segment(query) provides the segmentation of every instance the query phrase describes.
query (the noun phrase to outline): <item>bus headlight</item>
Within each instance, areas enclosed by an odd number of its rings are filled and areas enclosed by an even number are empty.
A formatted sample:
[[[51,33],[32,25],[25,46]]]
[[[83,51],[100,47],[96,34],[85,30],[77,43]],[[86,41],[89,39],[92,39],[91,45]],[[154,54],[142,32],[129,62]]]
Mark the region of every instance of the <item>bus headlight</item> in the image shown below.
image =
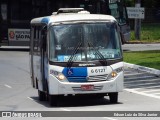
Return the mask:
[[[56,77],[60,80],[65,80],[65,76],[62,74],[58,74]]]
[[[107,80],[108,79],[109,80],[115,78],[117,76],[117,72],[116,71],[112,71],[108,76]]]
[[[117,74],[114,70],[111,74],[112,78],[116,77],[117,75]]]
[[[53,70],[50,70],[50,74],[51,74],[57,78],[58,80],[63,81],[61,82],[67,81],[66,77],[61,73]]]
[[[109,80],[115,78],[118,74],[119,73],[123,71],[123,67],[119,67],[121,68],[118,68],[114,70],[109,74],[107,79]]]

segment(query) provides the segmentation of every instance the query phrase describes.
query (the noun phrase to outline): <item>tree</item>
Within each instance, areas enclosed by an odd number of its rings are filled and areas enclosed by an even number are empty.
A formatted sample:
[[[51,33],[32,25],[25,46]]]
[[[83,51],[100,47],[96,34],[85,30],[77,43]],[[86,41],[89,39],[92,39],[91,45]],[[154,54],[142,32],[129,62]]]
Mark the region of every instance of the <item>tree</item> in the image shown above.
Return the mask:
[[[135,3],[134,4],[134,0],[125,0],[126,6],[129,7],[133,7]]]
[[[151,8],[160,8],[160,0],[139,0],[141,1],[141,5],[142,7]],[[138,0],[125,0],[126,6],[131,7],[135,6],[135,2]]]

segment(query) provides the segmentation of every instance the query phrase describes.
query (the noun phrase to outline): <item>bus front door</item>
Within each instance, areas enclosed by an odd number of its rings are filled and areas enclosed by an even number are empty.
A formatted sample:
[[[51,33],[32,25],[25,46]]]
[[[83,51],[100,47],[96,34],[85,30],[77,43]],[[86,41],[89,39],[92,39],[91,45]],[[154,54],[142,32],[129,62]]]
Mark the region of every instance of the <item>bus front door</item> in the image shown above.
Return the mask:
[[[46,70],[47,66],[47,56],[46,51],[47,53],[46,47],[47,37],[46,32],[46,28],[44,27],[41,32],[41,46],[40,44],[41,48],[40,51],[41,65],[40,63],[41,67],[41,71],[40,69],[41,73],[41,77],[42,81],[43,86],[42,84],[43,88],[43,91],[47,91],[47,84],[48,86],[47,81],[47,68]]]

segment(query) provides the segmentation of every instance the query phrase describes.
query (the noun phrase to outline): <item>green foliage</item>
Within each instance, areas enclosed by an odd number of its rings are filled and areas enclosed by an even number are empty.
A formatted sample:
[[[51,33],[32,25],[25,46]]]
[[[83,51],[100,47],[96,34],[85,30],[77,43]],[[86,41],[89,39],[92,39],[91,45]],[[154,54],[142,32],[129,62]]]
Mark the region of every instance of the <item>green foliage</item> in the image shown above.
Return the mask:
[[[143,7],[152,8],[154,5],[154,0],[142,0]]]
[[[160,42],[160,24],[142,24],[141,33],[141,41],[144,42],[142,41],[147,42]],[[134,30],[132,30],[131,33],[131,41],[134,41],[135,39]]]
[[[141,0],[141,5],[142,7],[151,8],[159,8],[160,6],[160,0]],[[135,1],[138,1],[136,0],[125,0],[126,5],[127,7],[131,7],[135,6]]]
[[[124,52],[124,61],[130,63],[139,65],[148,67],[158,69],[160,70],[160,50],[156,50],[158,51],[142,51],[128,52]]]
[[[125,0],[125,2],[127,7],[131,7],[135,6],[134,0]]]

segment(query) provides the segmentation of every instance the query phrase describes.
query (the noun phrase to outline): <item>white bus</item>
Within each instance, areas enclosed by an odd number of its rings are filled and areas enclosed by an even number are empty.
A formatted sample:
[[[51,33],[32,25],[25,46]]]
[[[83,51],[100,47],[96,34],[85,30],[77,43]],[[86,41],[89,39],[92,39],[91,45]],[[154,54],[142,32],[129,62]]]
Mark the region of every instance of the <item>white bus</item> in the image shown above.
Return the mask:
[[[31,31],[30,54],[31,78],[32,84],[34,88],[38,89],[39,96],[39,100],[49,100],[50,106],[56,105],[60,96],[66,96],[71,95],[75,96],[80,95],[92,95],[100,97],[105,97],[103,96],[108,95],[111,103],[118,103],[118,92],[121,92],[123,89],[123,82],[124,78],[123,69],[123,59],[121,45],[121,39],[120,30],[117,22],[115,18],[109,15],[91,14],[87,11],[81,8],[65,8],[63,9],[59,9],[58,12],[54,12],[53,15],[44,17],[36,18],[31,21]]]

